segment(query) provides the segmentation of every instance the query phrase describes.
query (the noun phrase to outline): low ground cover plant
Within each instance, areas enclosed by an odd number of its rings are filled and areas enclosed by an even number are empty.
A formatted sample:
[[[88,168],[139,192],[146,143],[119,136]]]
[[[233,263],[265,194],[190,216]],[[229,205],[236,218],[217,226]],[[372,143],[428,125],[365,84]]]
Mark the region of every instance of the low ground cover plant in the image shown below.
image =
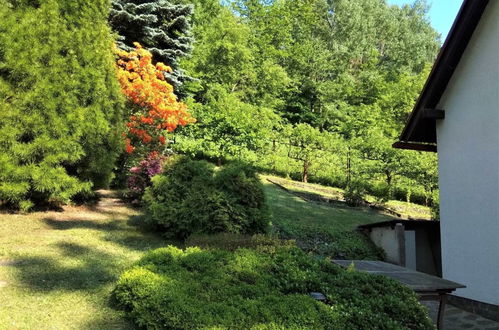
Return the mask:
[[[334,265],[330,261],[313,258],[295,247],[281,246],[271,249],[266,246],[250,249],[238,249],[233,252],[221,249],[203,249],[194,247],[181,250],[172,246],[151,251],[142,258],[136,265],[121,276],[114,291],[114,295],[119,305],[126,310],[127,314],[138,326],[154,329],[199,329],[204,328],[231,329],[360,329],[433,329],[432,323],[412,291],[385,277],[344,270]],[[327,303],[316,301],[310,297],[310,292],[321,292],[327,296]]]
[[[347,259],[384,260],[384,253],[382,249],[376,247],[368,237],[359,231],[345,231],[333,233],[325,231],[320,228],[303,228],[299,233],[293,232],[291,228],[279,227],[277,224],[274,228],[280,237],[284,239],[292,239],[296,241],[297,246],[308,253],[324,257],[330,257],[336,259]]]
[[[232,251],[242,248],[265,250],[270,250],[272,251],[279,247],[296,247],[296,241],[291,239],[282,239],[274,235],[262,234],[251,235],[246,235],[227,233],[221,233],[212,235],[200,234],[191,235],[185,242],[185,247],[199,247],[205,249],[211,248],[212,249],[222,249]]]
[[[152,179],[152,186],[147,189],[143,199],[147,214],[147,221],[168,236],[183,239],[194,233],[201,233],[210,234],[224,232],[239,234],[253,234],[266,232],[269,221],[269,214],[262,185],[254,169],[243,164],[236,163],[228,165],[220,169],[216,169],[214,165],[204,161],[192,160],[186,157],[177,156],[170,159],[164,164],[164,172]]]

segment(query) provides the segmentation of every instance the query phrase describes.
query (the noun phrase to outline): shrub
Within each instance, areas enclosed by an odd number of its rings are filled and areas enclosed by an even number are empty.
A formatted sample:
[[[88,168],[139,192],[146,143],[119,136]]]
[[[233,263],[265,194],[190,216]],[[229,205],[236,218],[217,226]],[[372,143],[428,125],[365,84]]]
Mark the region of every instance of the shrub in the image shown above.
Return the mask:
[[[366,193],[366,190],[364,184],[360,181],[352,181],[346,188],[344,193],[344,197],[347,204],[354,207],[364,204],[364,197]]]
[[[176,157],[167,162],[163,174],[157,176],[152,179],[153,185],[146,190],[143,200],[147,210],[149,223],[153,224],[170,237],[185,238],[194,233],[217,233],[224,232],[246,234],[252,234],[264,232],[268,224],[268,211],[262,186],[255,172],[252,168],[239,164],[231,165],[216,171],[213,165],[204,161],[195,161],[185,157]]]
[[[157,152],[152,152],[144,159],[140,161],[137,165],[129,169],[130,174],[127,180],[127,184],[128,190],[127,197],[136,201],[141,199],[145,191],[145,189],[151,185],[151,178],[156,175],[163,171],[163,163],[167,157],[161,155]]]
[[[374,245],[368,237],[359,231],[348,231],[328,232],[320,228],[301,227],[295,229],[287,228],[280,226],[274,225],[275,230],[279,233],[279,236],[285,239],[292,238],[296,240],[296,245],[306,252],[323,257],[338,259],[375,260],[384,260],[384,251]]]
[[[360,328],[379,329],[433,329],[424,308],[417,301],[415,294],[409,289],[387,278],[343,270],[328,261],[312,258],[297,248],[281,247],[265,253],[249,249],[239,249],[234,252],[223,250],[202,250],[198,248],[189,248],[183,251],[171,246],[149,252],[138,264],[121,276],[114,291],[117,302],[126,310],[129,317],[139,326],[154,329],[194,329],[211,328],[224,329],[233,328],[256,329],[356,329]],[[313,300],[309,295],[310,292],[322,292],[328,297],[327,304]]]
[[[440,220],[440,202],[439,193],[438,191],[434,191],[432,194],[431,211],[433,221],[434,220]]]
[[[250,248],[265,251],[274,250],[278,247],[294,247],[296,245],[294,240],[287,240],[281,239],[276,236],[261,234],[257,234],[252,236],[246,235],[226,233],[213,234],[215,235],[198,234],[192,235],[186,240],[185,245],[190,247],[198,246],[204,248],[214,248],[223,249],[231,251],[234,251],[240,248]]]

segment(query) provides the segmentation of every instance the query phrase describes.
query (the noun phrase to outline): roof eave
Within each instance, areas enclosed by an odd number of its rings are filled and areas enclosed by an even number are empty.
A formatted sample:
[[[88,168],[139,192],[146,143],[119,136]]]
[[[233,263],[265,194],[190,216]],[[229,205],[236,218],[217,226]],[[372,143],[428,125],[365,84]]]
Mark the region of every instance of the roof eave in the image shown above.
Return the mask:
[[[436,151],[436,119],[431,119],[423,118],[423,113],[424,109],[435,109],[437,106],[472,36],[489,1],[490,0],[465,0],[461,8],[445,42],[437,58],[420,96],[412,112],[400,137],[399,143],[395,143],[394,147],[398,148],[428,151]],[[425,147],[432,144],[435,148]],[[426,148],[431,150],[423,150]]]

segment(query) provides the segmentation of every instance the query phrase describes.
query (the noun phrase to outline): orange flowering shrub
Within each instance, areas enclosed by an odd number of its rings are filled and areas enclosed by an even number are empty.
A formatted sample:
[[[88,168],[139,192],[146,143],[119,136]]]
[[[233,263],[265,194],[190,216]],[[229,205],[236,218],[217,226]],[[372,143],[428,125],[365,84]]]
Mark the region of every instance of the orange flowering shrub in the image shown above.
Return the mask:
[[[179,125],[183,126],[196,121],[189,113],[185,104],[179,101],[173,90],[173,86],[165,80],[164,72],[171,72],[171,68],[160,62],[153,64],[151,53],[145,49],[138,43],[134,43],[136,49],[130,52],[116,49],[117,59],[118,77],[123,92],[132,103],[136,105],[134,113],[130,115],[130,120],[127,124],[127,131],[124,135],[126,139],[126,153],[133,153],[138,146],[148,145],[150,151],[166,144],[164,132],[173,132]]]

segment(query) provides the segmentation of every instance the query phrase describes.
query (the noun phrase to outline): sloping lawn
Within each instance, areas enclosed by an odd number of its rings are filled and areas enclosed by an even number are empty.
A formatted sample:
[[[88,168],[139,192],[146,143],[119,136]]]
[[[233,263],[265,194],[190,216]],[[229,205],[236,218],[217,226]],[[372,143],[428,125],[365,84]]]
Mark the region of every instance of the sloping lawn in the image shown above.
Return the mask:
[[[304,194],[309,198],[315,200],[329,199],[335,201],[344,201],[344,190],[339,188],[324,186],[318,184],[298,182],[280,177],[268,175],[262,176],[262,177],[277,183],[293,193],[300,194]],[[400,214],[403,218],[410,219],[425,219],[430,220],[432,217],[431,208],[426,206],[395,200],[390,200],[380,205],[390,211]],[[364,198],[371,203],[376,203],[376,197],[368,195]]]
[[[365,208],[353,208],[345,206],[330,206],[306,201],[289,193],[264,179],[264,188],[273,217],[273,228],[281,237],[296,239],[299,246],[308,251],[334,258],[357,259],[381,259],[380,251],[373,246],[371,242],[355,230],[358,225],[390,220],[394,218]]]
[[[110,192],[102,192],[106,194],[99,204],[91,207],[68,207],[62,212],[47,212],[24,215],[0,214],[0,329],[121,329],[132,328],[124,319],[122,313],[113,308],[110,299],[110,294],[119,275],[141,257],[146,250],[166,245],[165,240],[155,235],[142,233],[126,222],[138,213],[120,203]]]

